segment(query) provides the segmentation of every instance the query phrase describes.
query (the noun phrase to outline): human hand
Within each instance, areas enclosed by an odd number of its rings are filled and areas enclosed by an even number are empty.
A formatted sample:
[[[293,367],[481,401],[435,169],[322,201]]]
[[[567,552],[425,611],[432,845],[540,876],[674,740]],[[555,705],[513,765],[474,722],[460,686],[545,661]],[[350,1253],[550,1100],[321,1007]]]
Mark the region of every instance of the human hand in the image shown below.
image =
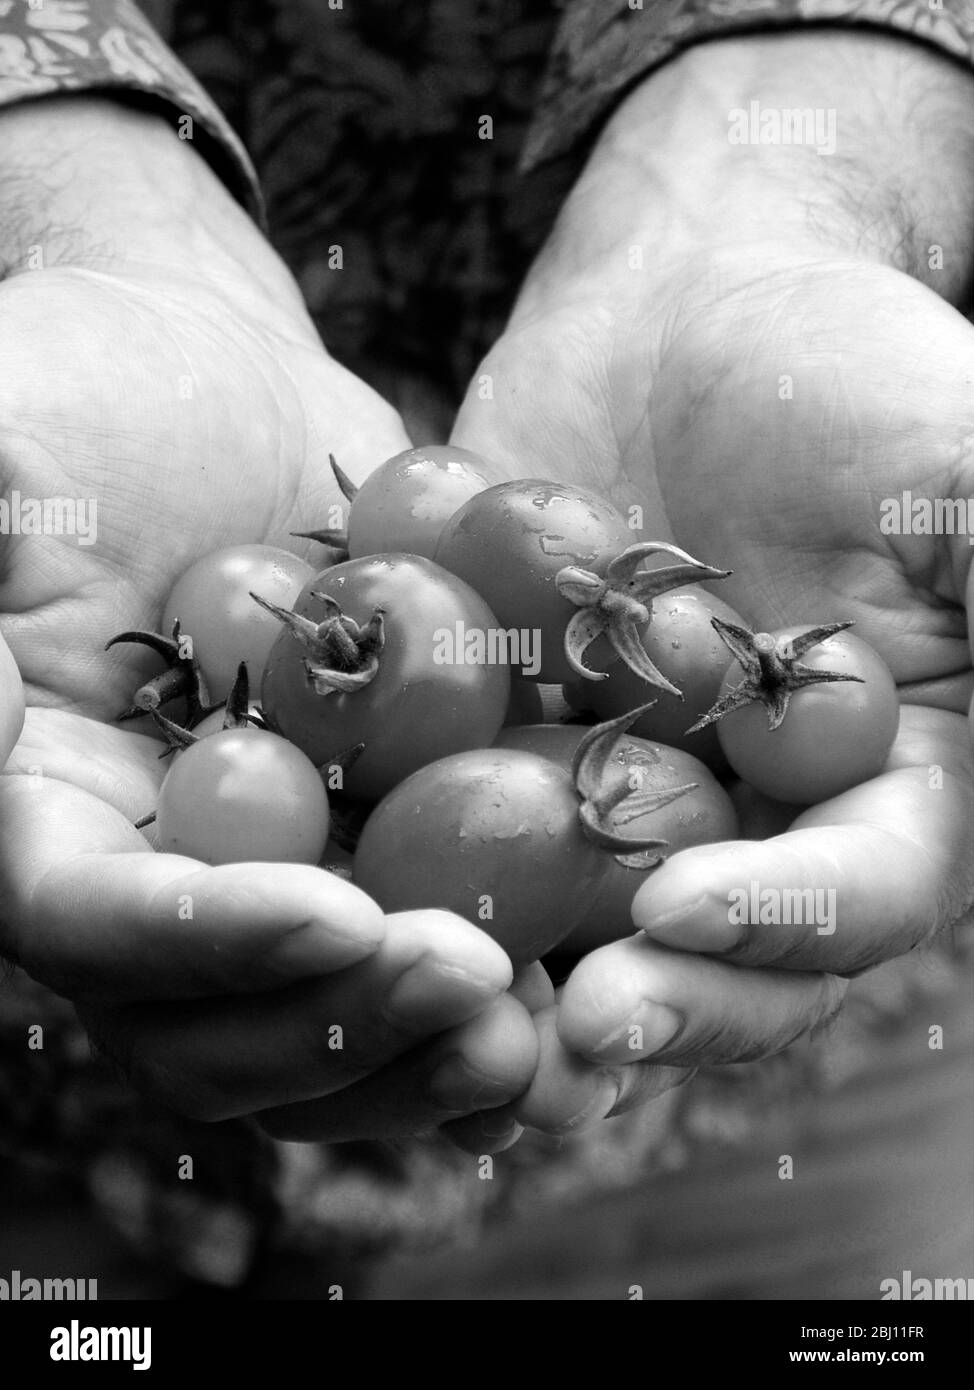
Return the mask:
[[[24,716],[24,699],[22,683],[16,664],[4,640],[0,636],[0,770],[4,766],[21,732]]]
[[[0,285],[0,494],[20,518],[29,499],[74,498],[77,533],[0,535],[0,627],[20,670],[30,707],[24,732],[0,782],[0,949],[38,980],[74,1000],[97,1045],[145,1092],[194,1117],[216,1119],[262,1111],[266,1128],[284,1136],[345,1138],[425,1128],[475,1108],[468,1093],[492,1082],[501,1100],[526,1086],[537,1050],[524,1006],[505,994],[512,970],[502,950],[471,925],[435,912],[384,917],[362,892],[318,868],[259,864],[209,868],[183,857],[155,854],[131,822],[152,807],[161,778],[158,741],[112,722],[152,667],[142,648],[104,646],[119,630],[157,625],[171,583],[194,559],[220,546],[255,541],[291,546],[287,533],[321,523],[336,495],[326,455],[333,451],[354,480],[409,443],[395,411],[324,352],[285,267],[200,159],[158,120],[94,98],[55,98],[2,112],[4,190],[24,203],[5,221],[7,276]],[[448,1052],[474,1065],[476,1077],[436,1100],[423,1083]],[[0,646],[1,736],[16,738],[19,709],[5,644]]]
[[[890,37],[819,31],[701,44],[650,78],[615,114],[528,280],[506,332],[476,373],[493,379],[492,400],[472,389],[459,415],[454,437],[525,476],[554,477],[601,489],[623,507],[642,507],[646,536],[674,540],[702,560],[734,571],[718,591],[757,628],[850,619],[893,669],[903,702],[900,733],[882,776],[797,816],[784,835],[684,850],[655,872],[636,895],[632,917],[644,934],[596,950],[578,963],[547,1026],[538,1072],[518,1112],[523,1121],[554,1129],[619,1112],[699,1065],[767,1056],[832,1015],[841,1002],[843,976],[903,953],[959,916],[974,896],[970,745],[964,719],[973,688],[965,606],[974,611],[970,537],[883,534],[884,498],[974,498],[973,331],[956,309],[974,269],[969,188],[960,173],[971,157],[970,76],[946,60]],[[763,108],[805,108],[838,115],[836,163],[809,146],[740,146],[728,141],[728,113],[758,97]],[[835,888],[838,920],[833,934],[808,926],[733,926],[728,895],[753,881],[765,889]]]

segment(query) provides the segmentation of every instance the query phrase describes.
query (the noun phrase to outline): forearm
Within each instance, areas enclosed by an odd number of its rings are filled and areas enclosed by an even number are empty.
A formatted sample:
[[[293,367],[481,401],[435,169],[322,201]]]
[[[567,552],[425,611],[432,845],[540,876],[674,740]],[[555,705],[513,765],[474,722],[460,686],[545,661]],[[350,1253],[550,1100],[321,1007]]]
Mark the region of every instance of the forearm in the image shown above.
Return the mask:
[[[912,273],[955,302],[964,294],[971,272],[974,192],[968,173],[974,162],[974,77],[952,59],[890,34],[819,28],[727,39],[696,46],[653,73],[615,110],[564,208],[555,233],[528,284],[525,303],[564,283],[604,277],[612,263],[624,271],[631,247],[640,247],[649,264],[700,265],[719,246],[752,247],[757,261],[775,247],[867,257]],[[784,143],[785,111],[811,111],[804,143]]]

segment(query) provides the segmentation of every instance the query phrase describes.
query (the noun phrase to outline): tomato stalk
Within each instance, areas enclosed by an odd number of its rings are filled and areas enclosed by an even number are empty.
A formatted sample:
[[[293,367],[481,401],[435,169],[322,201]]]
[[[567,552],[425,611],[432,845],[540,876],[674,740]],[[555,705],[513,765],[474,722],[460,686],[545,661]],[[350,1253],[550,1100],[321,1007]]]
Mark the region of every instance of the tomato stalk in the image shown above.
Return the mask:
[[[709,711],[694,723],[686,733],[697,732],[737,709],[758,700],[767,709],[769,730],[779,729],[785,717],[794,691],[819,683],[848,682],[863,683],[862,678],[851,674],[818,670],[802,664],[798,659],[813,647],[854,625],[852,620],[818,626],[786,642],[778,642],[770,633],[753,633],[749,629],[712,617],[711,624],[744,671],[744,679],[718,699]]]
[[[646,542],[629,546],[607,566],[605,577],[577,566],[568,566],[559,571],[554,580],[559,593],[580,608],[567,625],[564,644],[565,656],[573,671],[587,680],[605,680],[608,673],[594,671],[583,664],[584,653],[600,637],[606,637],[617,655],[645,682],[682,700],[682,692],[661,673],[644,648],[640,635],[652,619],[652,601],[665,593],[702,580],[726,578],[730,573],[701,563],[676,546],[661,542]],[[660,552],[677,556],[682,563],[648,570],[639,568],[646,557]]]
[[[170,636],[144,630],[131,630],[116,635],[106,644],[105,651],[119,643],[130,642],[148,646],[168,662],[167,669],[138,688],[133,699],[133,705],[118,716],[119,722],[158,710],[161,705],[180,697],[186,698],[187,723],[190,727],[218,706],[210,703],[209,691],[195,655],[192,638],[181,632],[179,620],[175,619]]]
[[[226,702],[222,731],[242,729],[252,725],[269,732],[263,720],[250,713],[249,698],[249,680],[246,662],[240,662],[237,675]],[[168,745],[159,758],[165,758],[176,752],[185,750],[202,741],[201,737],[153,710],[151,716],[164,735]],[[328,782],[335,769],[346,769],[352,766],[365,749],[363,741],[335,755],[316,769],[328,789]],[[135,829],[142,829],[156,821],[156,813],[152,812],[135,822]]]
[[[263,720],[258,720],[249,713],[249,680],[246,662],[240,662],[235,679],[225,703],[222,730],[245,728],[249,723],[265,728]],[[165,758],[200,741],[200,736],[162,715],[159,711],[154,709],[149,711],[156,725],[164,735],[167,746],[159,756]]]
[[[380,655],[384,645],[384,609],[376,605],[368,622],[363,625],[344,615],[338,604],[328,595],[312,591],[309,596],[320,600],[326,605],[326,617],[319,623],[267,601],[255,593],[250,595],[259,605],[276,616],[305,649],[304,664],[308,679],[317,694],[327,696],[336,693],[352,693],[369,684],[378,673]]]

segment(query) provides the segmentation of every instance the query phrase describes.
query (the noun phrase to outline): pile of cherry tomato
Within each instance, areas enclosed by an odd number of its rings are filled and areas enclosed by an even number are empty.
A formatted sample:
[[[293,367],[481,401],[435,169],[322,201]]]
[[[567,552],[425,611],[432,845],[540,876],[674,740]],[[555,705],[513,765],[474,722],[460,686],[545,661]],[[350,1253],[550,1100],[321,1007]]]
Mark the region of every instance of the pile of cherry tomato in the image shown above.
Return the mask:
[[[245,544],[202,557],[176,581],[157,630],[119,633],[108,644],[142,643],[166,663],[138,689],[124,717],[165,738],[170,762],[155,806],[141,822],[157,848],[214,864],[255,860],[331,864],[336,845],[352,853],[351,877],[385,909],[447,908],[482,926],[519,962],[535,960],[566,940],[578,952],[631,933],[630,904],[639,885],[668,856],[691,846],[738,838],[741,798],[763,798],[784,825],[804,807],[836,795],[881,772],[898,729],[899,709],[894,680],[878,654],[829,615],[811,615],[809,624],[763,634],[709,590],[727,574],[665,542],[644,540],[610,501],[582,489],[543,480],[502,481],[487,461],[459,448],[434,445],[397,454],[356,489],[332,461],[347,502],[347,529],[305,533],[325,547],[319,571],[285,550]],[[539,686],[561,685],[572,722],[543,723]]]

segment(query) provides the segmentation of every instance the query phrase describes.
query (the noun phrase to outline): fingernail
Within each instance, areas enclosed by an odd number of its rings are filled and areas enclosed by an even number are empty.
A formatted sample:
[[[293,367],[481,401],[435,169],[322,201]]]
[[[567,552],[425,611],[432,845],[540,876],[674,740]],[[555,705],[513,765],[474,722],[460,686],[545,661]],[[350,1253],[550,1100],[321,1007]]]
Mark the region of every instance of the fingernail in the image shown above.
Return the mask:
[[[499,1152],[509,1147],[518,1140],[524,1132],[524,1126],[520,1124],[515,1115],[512,1104],[508,1102],[499,1108],[483,1112],[477,1116],[480,1131],[490,1146],[492,1152]]]
[[[427,1085],[427,1092],[437,1104],[448,1110],[460,1113],[470,1113],[476,1110],[493,1108],[503,1104],[511,1098],[510,1088],[479,1074],[468,1066],[461,1056],[454,1056],[446,1059],[437,1066]]]
[[[620,1084],[619,1079],[607,1074],[600,1078],[596,1089],[588,1104],[563,1127],[563,1131],[578,1131],[604,1119],[615,1106],[619,1098]]]
[[[505,1134],[489,1140],[493,1153],[497,1154],[505,1151],[513,1146],[520,1139],[524,1132],[523,1126],[515,1124]]]
[[[667,1005],[644,1000],[633,1014],[623,1023],[604,1036],[592,1051],[601,1061],[623,1063],[651,1056],[659,1052],[677,1036],[684,1023],[682,1015]]]
[[[651,902],[641,905],[637,897],[633,907],[633,920],[636,926],[653,939],[678,948],[718,953],[730,950],[740,940],[741,930],[739,925],[730,921],[730,904],[722,904],[711,893],[699,897],[662,912],[653,909]]]
[[[466,1017],[472,1016],[499,992],[489,981],[468,974],[459,968],[424,956],[406,971],[393,985],[387,997],[383,1012],[392,1025],[424,1031],[432,1031],[451,1026]]]

